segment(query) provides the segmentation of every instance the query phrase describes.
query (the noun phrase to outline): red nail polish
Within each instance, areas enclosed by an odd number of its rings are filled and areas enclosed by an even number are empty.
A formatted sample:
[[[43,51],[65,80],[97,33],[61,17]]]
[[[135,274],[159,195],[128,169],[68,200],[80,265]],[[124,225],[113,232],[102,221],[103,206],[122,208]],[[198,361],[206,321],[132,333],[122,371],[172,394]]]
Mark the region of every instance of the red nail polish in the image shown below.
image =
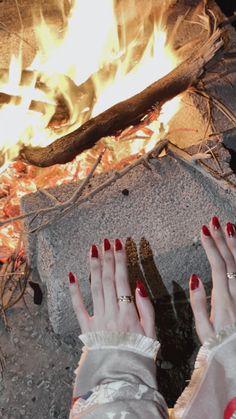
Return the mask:
[[[103,243],[104,249],[104,251],[107,251],[111,249],[111,245],[109,240],[105,238]]]
[[[136,288],[138,291],[141,297],[148,297],[148,294],[146,289],[143,283],[139,280],[137,281],[136,282]]]
[[[74,284],[76,281],[75,275],[71,272],[69,272],[68,277],[69,275],[69,280],[70,284]]]
[[[192,274],[190,281],[190,288],[192,291],[198,288],[199,286],[199,279],[197,275],[196,274]]]
[[[91,247],[91,257],[96,258],[98,258],[98,250],[96,245],[94,243]]]
[[[226,227],[227,233],[229,237],[234,237],[235,235],[235,225],[231,223],[227,223]]]
[[[220,225],[219,220],[217,216],[213,216],[212,219],[212,224],[214,228],[214,229],[218,230],[220,227]]]
[[[207,226],[205,225],[202,226],[202,231],[204,235],[210,237],[211,235],[209,230]]]
[[[120,240],[118,239],[116,239],[115,242],[115,250],[118,251],[122,250],[122,244]]]

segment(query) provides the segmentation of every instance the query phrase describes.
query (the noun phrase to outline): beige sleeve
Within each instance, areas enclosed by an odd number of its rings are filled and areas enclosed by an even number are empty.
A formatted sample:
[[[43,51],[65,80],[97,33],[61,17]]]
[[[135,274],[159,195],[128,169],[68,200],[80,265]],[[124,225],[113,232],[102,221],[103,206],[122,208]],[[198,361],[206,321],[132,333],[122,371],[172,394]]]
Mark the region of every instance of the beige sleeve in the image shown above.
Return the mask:
[[[178,400],[171,414],[171,419],[206,419],[210,418],[219,419],[229,419],[236,418],[236,323],[226,327],[213,338],[207,341],[201,348],[196,359],[195,368],[188,386],[184,391]]]
[[[74,388],[72,406],[70,414],[70,419],[76,419],[81,418],[90,419],[94,418],[123,419],[154,418],[159,419],[168,418],[168,410],[165,402],[163,398],[157,390],[155,358],[160,345],[156,340],[137,334],[132,333],[110,332],[91,332],[79,337],[85,345],[76,372],[76,377]]]

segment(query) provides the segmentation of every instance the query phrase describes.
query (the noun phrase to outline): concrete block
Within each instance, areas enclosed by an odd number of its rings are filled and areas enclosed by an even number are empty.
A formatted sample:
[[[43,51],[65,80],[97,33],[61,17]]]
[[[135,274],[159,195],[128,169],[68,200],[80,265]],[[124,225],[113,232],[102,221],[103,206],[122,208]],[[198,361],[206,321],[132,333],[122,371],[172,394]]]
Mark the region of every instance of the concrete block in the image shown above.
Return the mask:
[[[210,281],[210,273],[207,260],[199,240],[199,233],[201,225],[209,222],[211,216],[217,214],[222,222],[235,221],[235,199],[233,192],[224,190],[195,170],[169,156],[153,161],[153,172],[140,165],[125,176],[71,212],[64,218],[42,230],[37,234],[26,234],[25,243],[30,264],[38,270],[42,282],[46,284],[49,316],[53,328],[56,333],[63,334],[79,331],[77,321],[73,312],[68,289],[68,272],[73,270],[77,275],[84,295],[86,306],[91,310],[92,306],[89,283],[88,251],[91,243],[101,244],[103,237],[111,239],[120,238],[124,240],[130,236],[138,244],[142,236],[150,242],[156,263],[166,286],[171,292],[173,279],[187,291],[189,277],[192,272],[198,273],[206,283]],[[49,198],[38,191],[22,198],[22,207],[25,212],[51,205]],[[78,186],[78,184],[69,184],[49,190],[60,202],[69,198]],[[88,186],[86,193],[111,174],[103,174],[94,178]],[[42,221],[39,217],[31,224],[30,229]],[[122,193],[125,188],[130,192],[127,196]],[[29,220],[25,221],[25,228],[29,229]]]

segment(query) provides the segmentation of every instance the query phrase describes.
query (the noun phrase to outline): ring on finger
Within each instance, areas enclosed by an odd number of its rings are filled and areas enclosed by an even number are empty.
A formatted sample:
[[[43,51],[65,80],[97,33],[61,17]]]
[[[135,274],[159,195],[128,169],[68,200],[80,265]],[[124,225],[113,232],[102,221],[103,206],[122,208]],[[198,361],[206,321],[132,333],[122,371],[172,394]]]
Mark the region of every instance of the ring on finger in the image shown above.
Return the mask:
[[[236,279],[236,272],[228,272],[226,273],[227,279],[231,280],[232,279]]]
[[[119,301],[122,302],[126,302],[130,303],[134,301],[134,297],[132,296],[121,296],[117,299],[118,303]]]

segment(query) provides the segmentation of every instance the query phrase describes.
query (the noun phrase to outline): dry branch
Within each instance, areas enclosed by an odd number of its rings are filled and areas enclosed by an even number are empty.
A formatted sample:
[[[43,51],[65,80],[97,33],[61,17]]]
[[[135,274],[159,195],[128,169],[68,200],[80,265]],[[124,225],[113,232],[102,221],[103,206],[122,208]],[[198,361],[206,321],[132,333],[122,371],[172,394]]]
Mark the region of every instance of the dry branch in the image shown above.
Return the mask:
[[[124,176],[134,168],[141,164],[145,165],[149,170],[153,170],[152,169],[148,162],[149,158],[152,156],[158,157],[161,153],[168,145],[168,140],[163,140],[158,143],[156,147],[147,153],[146,153],[132,163],[127,166],[119,171],[115,171],[113,175],[109,177],[109,179],[100,184],[100,185],[89,193],[84,197],[76,201],[74,199],[70,199],[65,202],[65,207],[59,216],[52,219],[29,231],[29,233],[33,233],[38,232],[43,229],[50,224],[54,223],[61,219],[70,212],[77,206],[87,201],[104,189],[109,186],[117,180]],[[87,184],[87,178],[83,181]],[[75,194],[79,194],[75,192]]]
[[[73,81],[70,77],[59,73],[54,75],[57,79],[57,90],[51,87],[52,83],[50,78],[45,73],[31,70],[22,70],[21,79],[19,85],[19,92],[15,95],[9,94],[5,92],[1,92],[1,85],[8,83],[9,73],[9,69],[0,69],[0,107],[3,105],[12,104],[16,106],[21,104],[22,100],[21,93],[21,89],[31,86],[33,86],[44,94],[45,99],[39,100],[32,100],[29,105],[30,110],[39,112],[45,114],[52,109],[55,108],[54,113],[48,125],[52,128],[60,127],[61,123],[68,122],[70,119],[70,105],[65,98],[63,88],[70,92],[70,98],[74,105],[74,113],[79,115],[84,108],[86,102],[90,105],[94,98],[94,93],[92,83],[90,79],[78,86]],[[89,112],[84,113],[84,120],[88,119],[90,115]]]
[[[228,189],[229,185],[236,192],[236,185],[227,178],[232,175],[232,171],[229,173],[220,173],[208,166],[203,159],[199,159],[196,161],[193,156],[186,151],[181,149],[169,141],[168,146],[168,154],[182,161],[188,165],[192,167],[198,171],[206,177],[220,184],[224,189]]]
[[[115,105],[96,117],[91,119],[75,131],[60,138],[47,147],[41,148],[24,147],[21,152],[20,157],[26,162],[37,166],[44,167],[50,166],[56,164],[64,164],[74,159],[76,155],[92,147],[97,141],[103,137],[117,134],[117,132],[139,122],[151,109],[155,105],[160,108],[167,101],[183,92],[196,83],[203,72],[205,64],[211,60],[223,44],[221,37],[222,31],[218,28],[202,47],[200,47],[188,58],[167,75],[154,83],[138,94],[126,100]]]
[[[11,223],[17,221],[25,219],[31,217],[35,217],[39,215],[49,214],[49,213],[59,209],[69,211],[75,207],[87,201],[111,184],[126,174],[132,169],[140,164],[146,165],[149,158],[153,155],[156,157],[167,147],[168,141],[166,140],[161,140],[154,149],[144,155],[125,168],[118,172],[115,172],[111,177],[89,193],[77,200],[78,197],[82,190],[81,188],[85,186],[91,177],[91,172],[95,170],[94,166],[91,171],[87,177],[81,185],[75,192],[70,199],[60,204],[56,204],[52,206],[29,212],[6,220],[0,221],[0,227]],[[32,232],[37,231],[37,228],[31,231]],[[65,212],[61,215],[65,216]],[[98,160],[94,165],[97,165]]]

